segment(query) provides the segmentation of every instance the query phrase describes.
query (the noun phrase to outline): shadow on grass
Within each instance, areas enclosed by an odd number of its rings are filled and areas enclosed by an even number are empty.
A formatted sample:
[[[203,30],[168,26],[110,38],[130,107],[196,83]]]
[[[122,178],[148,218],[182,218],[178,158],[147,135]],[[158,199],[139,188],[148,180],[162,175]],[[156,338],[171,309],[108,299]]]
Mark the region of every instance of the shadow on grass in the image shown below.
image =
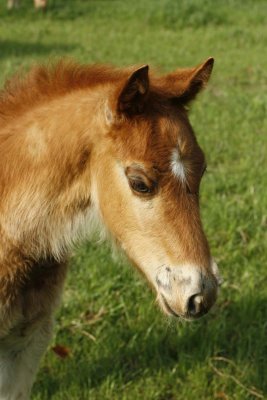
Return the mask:
[[[85,392],[98,387],[106,380],[117,380],[123,386],[130,382],[144,378],[144,372],[153,378],[161,370],[165,373],[172,373],[173,369],[178,366],[180,379],[186,380],[187,374],[197,366],[207,366],[212,357],[221,357],[231,360],[238,368],[242,369],[249,365],[249,375],[245,383],[267,393],[267,383],[265,379],[267,375],[266,357],[267,351],[266,337],[267,333],[267,298],[254,298],[243,298],[235,303],[225,303],[218,307],[218,312],[195,323],[187,324],[163,331],[161,326],[157,331],[157,325],[149,334],[137,326],[126,332],[127,328],[121,324],[115,336],[111,335],[112,341],[109,348],[105,348],[102,355],[100,350],[96,358],[78,360],[78,355],[70,361],[71,365],[63,376],[53,377],[48,374],[45,378],[45,385],[49,399],[59,391],[58,380],[64,381],[64,392],[68,390],[68,382],[70,386],[74,376],[77,385]],[[220,368],[228,367],[231,369],[233,365],[221,363]],[[132,342],[132,338],[136,333],[136,329],[138,333],[138,339]],[[38,392],[38,383],[35,387],[35,391]],[[172,374],[175,385],[176,378]]]
[[[72,44],[52,43],[46,44],[38,42],[33,43],[8,40],[4,41],[0,40],[0,47],[1,59],[6,58],[13,56],[21,57],[27,57],[30,55],[44,55],[48,54],[55,55],[59,54],[61,55],[65,52],[69,52],[73,50],[76,46]]]

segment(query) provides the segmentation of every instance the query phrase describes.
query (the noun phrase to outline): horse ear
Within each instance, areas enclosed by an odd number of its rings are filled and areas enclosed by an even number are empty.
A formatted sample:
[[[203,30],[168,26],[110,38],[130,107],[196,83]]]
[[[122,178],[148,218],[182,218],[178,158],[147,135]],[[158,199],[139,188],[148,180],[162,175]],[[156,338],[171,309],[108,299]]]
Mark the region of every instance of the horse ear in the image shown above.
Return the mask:
[[[149,81],[148,72],[149,68],[148,65],[145,65],[133,72],[131,76],[128,79],[124,87],[119,96],[118,100],[117,111],[120,113],[131,115],[141,113],[144,107],[145,101],[147,97],[149,89]]]
[[[194,68],[188,69],[182,69],[170,74],[166,77],[167,83],[170,89],[171,95],[181,103],[186,104],[194,99],[199,92],[205,87],[211,75],[214,63],[214,58],[208,58],[205,62],[198,66]]]

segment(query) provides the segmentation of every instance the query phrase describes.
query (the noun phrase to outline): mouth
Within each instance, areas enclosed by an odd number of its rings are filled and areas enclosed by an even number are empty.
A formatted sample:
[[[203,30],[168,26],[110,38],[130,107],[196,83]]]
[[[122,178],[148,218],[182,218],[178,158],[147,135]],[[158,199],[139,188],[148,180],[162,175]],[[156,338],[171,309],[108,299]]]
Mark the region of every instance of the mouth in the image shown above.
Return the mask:
[[[185,320],[190,321],[198,319],[204,316],[211,309],[215,302],[218,294],[218,290],[221,283],[217,265],[214,262],[212,266],[212,271],[204,272],[201,269],[196,271],[196,270],[189,267],[184,271],[178,267],[171,270],[164,265],[157,274],[156,279],[156,289],[158,302],[162,310],[166,315]]]
[[[162,294],[161,293],[162,302],[164,306],[165,310],[167,313],[168,314],[174,316],[178,318],[182,317],[182,315],[177,314],[170,306],[167,301],[164,295]]]
[[[204,316],[208,311],[207,309],[203,309],[202,312],[200,312],[197,314],[193,316],[188,313],[179,313],[179,314],[175,311],[173,309],[169,304],[165,296],[161,293],[160,296],[162,301],[161,302],[162,307],[166,314],[170,316],[174,316],[176,318],[182,319],[186,321],[193,321],[198,319]]]

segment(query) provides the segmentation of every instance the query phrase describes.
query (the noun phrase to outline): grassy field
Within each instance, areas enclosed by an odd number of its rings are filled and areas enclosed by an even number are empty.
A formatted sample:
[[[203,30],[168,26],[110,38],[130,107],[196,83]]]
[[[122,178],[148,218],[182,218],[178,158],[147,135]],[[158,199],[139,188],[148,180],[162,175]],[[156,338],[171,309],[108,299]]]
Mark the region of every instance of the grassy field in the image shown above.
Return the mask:
[[[218,262],[225,281],[217,304],[208,316],[195,323],[170,323],[155,306],[153,295],[142,280],[125,261],[113,261],[107,247],[88,244],[78,251],[72,260],[62,306],[58,314],[53,345],[66,346],[70,352],[66,358],[59,357],[51,348],[46,353],[33,390],[33,400],[199,400],[206,399],[237,400],[267,398],[267,268],[266,264],[267,222],[267,176],[267,50],[267,35],[266,26],[267,4],[266,0],[233,0],[223,1],[201,0],[126,0],[122,1],[110,0],[51,0],[51,7],[45,15],[34,12],[31,3],[27,0],[18,12],[0,11],[0,81],[11,75],[18,67],[28,67],[31,63],[65,55],[71,56],[83,62],[111,62],[117,65],[148,63],[166,71],[182,66],[196,65],[212,54],[216,60],[214,74],[210,85],[193,106],[191,120],[208,160],[208,172],[203,180],[201,192],[203,220],[213,253]]]

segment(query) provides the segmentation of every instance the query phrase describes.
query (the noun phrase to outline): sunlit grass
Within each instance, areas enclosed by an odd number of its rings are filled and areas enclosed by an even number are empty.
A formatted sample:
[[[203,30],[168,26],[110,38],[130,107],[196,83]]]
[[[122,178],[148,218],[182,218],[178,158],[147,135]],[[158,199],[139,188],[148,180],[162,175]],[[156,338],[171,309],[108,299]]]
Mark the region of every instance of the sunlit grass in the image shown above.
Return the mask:
[[[71,264],[62,307],[57,316],[54,344],[66,346],[71,352],[64,360],[50,350],[46,354],[34,388],[34,400],[130,399],[161,400],[238,399],[267,398],[267,283],[266,258],[267,198],[266,194],[267,110],[267,35],[266,28],[267,2],[260,0],[215,2],[210,0],[118,1],[54,1],[46,14],[39,14],[34,11],[30,1],[24,1],[21,10],[14,12],[1,11],[0,36],[0,50],[1,82],[20,67],[26,68],[34,62],[67,55],[84,62],[107,62],[119,65],[149,63],[165,71],[181,66],[192,66],[212,55],[216,60],[214,75],[207,91],[201,95],[192,108],[191,119],[208,161],[208,172],[203,181],[201,195],[203,220],[215,258],[219,261],[225,282],[216,306],[207,317],[193,324],[169,323],[155,306],[153,295],[136,273],[126,263],[112,260],[108,248],[89,244],[78,251]]]

